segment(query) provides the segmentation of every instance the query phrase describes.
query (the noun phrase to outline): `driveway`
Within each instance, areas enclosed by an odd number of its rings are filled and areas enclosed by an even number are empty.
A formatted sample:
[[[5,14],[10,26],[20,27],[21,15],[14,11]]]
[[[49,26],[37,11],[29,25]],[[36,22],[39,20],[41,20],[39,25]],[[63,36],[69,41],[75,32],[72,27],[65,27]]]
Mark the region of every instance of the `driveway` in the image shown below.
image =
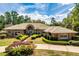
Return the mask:
[[[36,44],[37,48],[36,46],[36,49],[40,49],[53,50],[61,51],[72,52],[79,53],[79,47],[75,46],[71,46],[65,45],[67,46],[63,45],[57,45],[45,44]],[[0,52],[5,52],[5,48],[8,46],[1,46],[0,48]]]
[[[54,50],[61,51],[72,52],[79,53],[79,47],[75,46],[71,46],[65,45],[67,46],[63,45],[57,45],[45,44],[35,44],[37,45],[36,49],[41,49]]]
[[[8,46],[0,46],[0,52],[5,52],[5,48]]]

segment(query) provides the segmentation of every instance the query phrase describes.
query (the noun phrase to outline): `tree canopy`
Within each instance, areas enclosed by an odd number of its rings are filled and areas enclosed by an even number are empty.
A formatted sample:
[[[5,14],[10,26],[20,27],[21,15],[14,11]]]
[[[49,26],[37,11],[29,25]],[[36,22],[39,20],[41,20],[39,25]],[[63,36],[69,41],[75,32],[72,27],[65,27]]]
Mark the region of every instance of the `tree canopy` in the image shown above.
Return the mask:
[[[71,12],[67,17],[68,18],[64,18],[63,21],[62,21],[65,27],[75,30],[77,30],[77,29],[79,26],[79,3],[76,3],[75,6]]]

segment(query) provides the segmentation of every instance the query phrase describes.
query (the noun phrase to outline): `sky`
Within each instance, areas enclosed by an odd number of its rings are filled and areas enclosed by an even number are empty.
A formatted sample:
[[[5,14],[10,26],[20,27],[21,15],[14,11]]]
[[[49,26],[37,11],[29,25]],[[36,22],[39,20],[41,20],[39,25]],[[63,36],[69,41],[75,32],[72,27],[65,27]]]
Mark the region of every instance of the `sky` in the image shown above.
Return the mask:
[[[25,15],[23,16],[28,15],[30,18],[31,16],[31,19],[35,20],[40,19],[47,22],[48,24],[50,21],[51,16],[52,17],[56,18],[57,21],[62,21],[63,18],[67,17],[67,15],[71,12],[75,5],[70,3],[0,3],[0,15],[5,13],[7,11],[13,11],[11,10],[16,11],[21,15]]]

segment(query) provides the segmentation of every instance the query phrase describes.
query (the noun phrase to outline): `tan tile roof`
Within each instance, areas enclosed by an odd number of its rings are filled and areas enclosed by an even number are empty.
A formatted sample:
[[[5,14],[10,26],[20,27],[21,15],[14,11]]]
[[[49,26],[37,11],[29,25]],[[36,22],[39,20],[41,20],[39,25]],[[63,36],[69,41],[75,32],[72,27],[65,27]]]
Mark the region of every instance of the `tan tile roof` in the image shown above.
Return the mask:
[[[69,29],[58,26],[53,26],[49,27],[49,28],[45,30],[45,32],[56,33],[77,33],[77,32]]]
[[[19,30],[17,29],[22,30],[23,30],[27,28],[27,25],[31,25],[30,24],[34,26],[36,30],[37,29],[46,29],[50,26],[44,25],[46,24],[36,23],[21,23],[23,24],[14,25],[3,29],[6,30]]]

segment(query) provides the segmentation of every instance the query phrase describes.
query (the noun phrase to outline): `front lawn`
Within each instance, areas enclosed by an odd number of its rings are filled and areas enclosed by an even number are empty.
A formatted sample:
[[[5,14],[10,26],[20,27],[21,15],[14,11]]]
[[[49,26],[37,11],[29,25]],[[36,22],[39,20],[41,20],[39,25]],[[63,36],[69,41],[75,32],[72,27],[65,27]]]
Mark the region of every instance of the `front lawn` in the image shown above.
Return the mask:
[[[42,37],[38,37],[40,38],[37,38],[34,40],[33,41],[34,44],[46,44],[42,39]]]
[[[60,51],[51,50],[47,50],[37,49],[36,51],[35,49],[33,56],[79,56],[79,53],[68,52]]]
[[[61,51],[49,50],[47,50],[37,49],[33,51],[35,52],[31,55],[34,56],[79,56],[79,53],[67,52]],[[0,56],[6,56],[8,54],[6,53],[0,53]]]
[[[3,39],[0,39],[0,46],[7,46],[11,44],[12,42],[17,41],[19,41],[17,39],[13,38],[7,38]]]
[[[0,56],[6,56],[8,54],[6,53],[0,53]]]

